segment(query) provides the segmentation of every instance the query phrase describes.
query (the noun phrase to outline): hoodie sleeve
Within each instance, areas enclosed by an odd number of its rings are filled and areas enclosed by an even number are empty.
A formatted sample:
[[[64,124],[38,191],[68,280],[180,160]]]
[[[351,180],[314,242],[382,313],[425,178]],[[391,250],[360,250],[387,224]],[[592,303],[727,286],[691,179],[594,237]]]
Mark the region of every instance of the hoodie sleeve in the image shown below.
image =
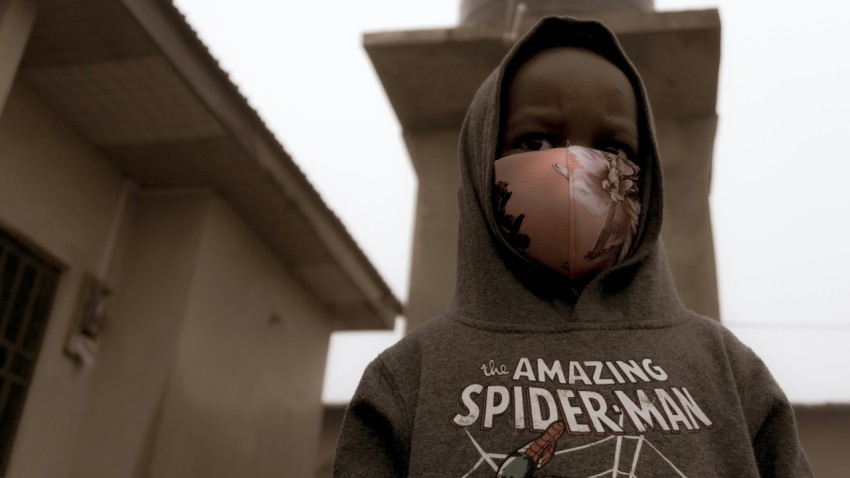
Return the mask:
[[[762,360],[746,346],[739,344],[739,353],[736,360],[742,368],[738,388],[751,438],[753,451],[761,477],[776,478],[805,478],[813,475],[797,434],[794,411],[786,396]]]
[[[806,457],[798,438],[793,408],[776,382],[762,363],[762,372],[757,379],[766,384],[767,389],[762,396],[763,403],[761,405],[766,412],[753,437],[753,449],[758,464],[760,475],[764,477],[786,478],[812,477],[813,475]]]
[[[332,476],[336,478],[365,477],[376,478],[403,477],[407,474],[409,450],[409,428],[401,398],[393,381],[380,359],[376,359],[367,368],[346,412],[337,447]]]

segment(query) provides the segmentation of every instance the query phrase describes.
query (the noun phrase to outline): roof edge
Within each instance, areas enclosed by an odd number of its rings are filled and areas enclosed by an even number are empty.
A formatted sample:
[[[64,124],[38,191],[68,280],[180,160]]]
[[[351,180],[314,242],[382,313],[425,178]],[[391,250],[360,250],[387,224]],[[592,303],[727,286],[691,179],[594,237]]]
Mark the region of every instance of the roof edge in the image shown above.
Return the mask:
[[[361,292],[369,307],[388,328],[392,328],[395,318],[402,310],[402,305],[338,217],[334,214],[263,121],[223,70],[182,14],[172,2],[164,0],[120,0],[127,10],[143,28],[178,74],[190,85],[201,102],[255,163],[254,167],[266,173],[280,186],[281,199],[290,202],[303,216],[341,269]]]

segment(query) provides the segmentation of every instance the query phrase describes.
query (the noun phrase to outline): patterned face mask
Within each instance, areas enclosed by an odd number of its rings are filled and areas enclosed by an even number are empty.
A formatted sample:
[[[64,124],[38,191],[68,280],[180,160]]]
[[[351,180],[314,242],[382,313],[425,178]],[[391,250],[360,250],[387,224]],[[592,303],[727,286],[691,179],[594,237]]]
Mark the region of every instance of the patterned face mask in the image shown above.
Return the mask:
[[[621,261],[627,256],[637,230],[640,206],[637,196],[639,168],[629,160],[607,152],[578,146],[520,153],[498,159],[495,163],[494,209],[501,233],[511,246],[530,259],[571,279],[587,279]]]

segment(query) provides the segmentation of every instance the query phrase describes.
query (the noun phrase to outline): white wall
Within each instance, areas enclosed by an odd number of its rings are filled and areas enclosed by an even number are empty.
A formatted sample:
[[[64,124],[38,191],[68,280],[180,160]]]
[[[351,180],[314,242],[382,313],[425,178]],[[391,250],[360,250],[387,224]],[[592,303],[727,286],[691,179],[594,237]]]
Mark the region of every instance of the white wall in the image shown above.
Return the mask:
[[[63,476],[73,459],[74,447],[82,421],[82,412],[89,393],[91,372],[79,369],[62,351],[69,328],[82,274],[109,270],[109,256],[105,254],[116,216],[115,209],[121,194],[123,180],[118,172],[20,82],[13,86],[0,118],[0,227],[23,238],[25,242],[51,259],[63,268],[56,295],[15,442],[8,471],[9,477]]]
[[[154,449],[150,476],[157,478],[196,476],[213,477],[249,476],[254,477],[311,476],[318,445],[322,408],[319,400],[330,328],[326,313],[287,272],[269,250],[220,199],[210,196],[183,329],[168,388],[163,401],[162,418]]]
[[[284,266],[223,200],[210,191],[155,191],[139,189],[93,149],[23,84],[15,84],[0,117],[0,226],[61,265],[60,282],[10,462],[7,477],[101,478],[128,477],[311,476],[315,464],[322,413],[320,397],[330,328],[328,313],[289,275]],[[81,368],[63,352],[83,274],[97,275],[113,292],[94,367]]]

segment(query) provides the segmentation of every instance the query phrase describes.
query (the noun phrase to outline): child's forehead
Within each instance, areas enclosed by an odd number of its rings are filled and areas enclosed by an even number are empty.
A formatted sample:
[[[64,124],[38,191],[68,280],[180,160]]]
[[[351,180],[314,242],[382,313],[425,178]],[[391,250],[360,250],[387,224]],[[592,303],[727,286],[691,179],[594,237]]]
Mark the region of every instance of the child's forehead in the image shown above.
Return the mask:
[[[596,102],[624,101],[630,104],[636,103],[637,95],[633,85],[627,74],[612,62],[590,50],[572,47],[559,47],[540,51],[523,62],[505,82],[503,88],[502,100],[506,107],[529,106],[534,104],[545,105],[562,101],[583,103]]]
[[[501,101],[499,139],[501,148],[532,133],[565,139],[575,144],[589,146],[602,140],[614,138],[636,150],[638,146],[640,108],[637,91],[628,74],[603,56],[588,49],[573,47],[556,47],[539,51],[518,65],[513,75],[506,80]]]
[[[599,54],[591,50],[579,47],[569,46],[547,48],[539,51],[517,62],[508,75],[503,83],[503,87],[510,88],[518,79],[533,76],[537,82],[546,81],[556,85],[568,78],[572,80],[585,78],[597,83],[619,82],[627,84],[631,90],[631,83],[625,73],[611,61]]]

